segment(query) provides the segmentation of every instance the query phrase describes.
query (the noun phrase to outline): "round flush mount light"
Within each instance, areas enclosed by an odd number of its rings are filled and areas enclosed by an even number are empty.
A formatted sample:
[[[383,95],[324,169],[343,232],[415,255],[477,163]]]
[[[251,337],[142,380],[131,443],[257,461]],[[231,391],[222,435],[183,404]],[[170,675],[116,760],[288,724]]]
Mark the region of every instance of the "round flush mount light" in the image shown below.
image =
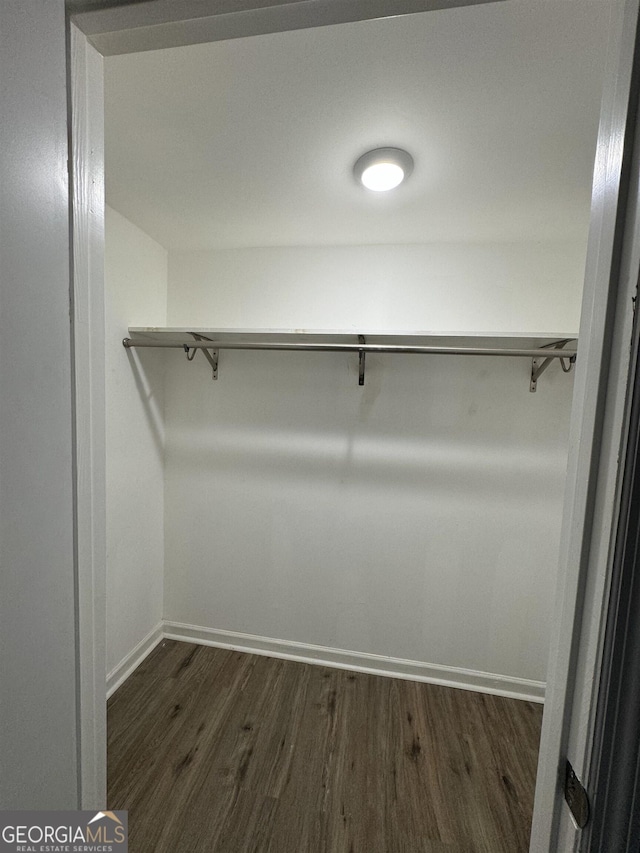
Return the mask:
[[[362,155],[356,162],[354,166],[354,174],[357,181],[370,190],[378,192],[388,191],[400,185],[410,174],[413,168],[413,158],[406,150],[395,148],[378,148]]]

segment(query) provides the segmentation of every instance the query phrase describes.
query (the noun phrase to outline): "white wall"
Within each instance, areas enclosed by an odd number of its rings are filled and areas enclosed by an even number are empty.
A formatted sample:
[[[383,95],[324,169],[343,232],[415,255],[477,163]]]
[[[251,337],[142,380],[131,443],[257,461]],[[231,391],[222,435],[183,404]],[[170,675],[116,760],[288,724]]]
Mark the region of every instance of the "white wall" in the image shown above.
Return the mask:
[[[69,258],[65,25],[64,0],[4,0],[0,5],[0,185],[2,189],[0,211],[0,644],[0,809],[74,809],[78,807],[76,672],[77,664],[73,526],[74,522],[69,279]]]
[[[568,333],[578,329],[586,244],[576,243],[449,244],[336,247],[262,248],[195,252],[169,252],[170,282],[168,309],[171,325],[243,328],[277,328],[399,330],[524,333]]]
[[[125,350],[120,344],[129,326],[139,324],[166,325],[167,253],[160,245],[114,210],[107,208],[105,270],[106,377],[107,527],[107,672],[113,670],[157,625],[162,617],[164,553],[164,354],[160,352]]]
[[[523,360],[368,355],[365,387],[357,385],[357,358],[348,354],[221,352],[219,381],[211,382],[209,366],[199,355],[192,365],[175,352],[167,363],[166,534],[165,617],[171,621],[544,682],[551,599],[557,562],[572,382],[556,364],[546,372],[535,395],[528,392],[530,362]],[[553,246],[512,247],[445,246],[325,250],[256,250],[170,255],[168,325],[335,327],[361,326],[458,330],[565,331],[577,328],[582,258]],[[353,279],[338,283],[329,273],[346,269]],[[411,285],[406,298],[394,260]],[[353,295],[366,296],[365,282],[374,282],[369,298],[358,302]],[[387,272],[397,288],[382,291]]]

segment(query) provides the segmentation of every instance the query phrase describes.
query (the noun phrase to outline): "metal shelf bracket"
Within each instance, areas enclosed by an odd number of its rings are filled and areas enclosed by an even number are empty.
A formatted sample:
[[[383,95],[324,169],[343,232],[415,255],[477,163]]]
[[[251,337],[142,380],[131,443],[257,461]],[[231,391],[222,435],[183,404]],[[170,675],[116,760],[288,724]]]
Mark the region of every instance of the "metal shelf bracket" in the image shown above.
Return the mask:
[[[184,344],[183,347],[189,361],[192,361],[199,348],[210,364],[212,369],[212,379],[217,381],[218,377],[219,350],[212,345],[211,349],[202,347],[196,348],[189,347],[189,344]],[[191,333],[196,341],[201,342],[206,341],[208,339],[195,333]]]
[[[537,382],[543,372],[547,369],[554,359],[553,357],[533,357],[532,362],[530,384],[530,392],[534,393],[537,389]],[[568,355],[567,359],[559,358],[563,372],[568,373],[572,370],[576,359],[576,354]],[[571,341],[566,339],[541,347],[541,349],[546,349],[561,350]],[[567,361],[567,366],[565,366],[565,361]]]

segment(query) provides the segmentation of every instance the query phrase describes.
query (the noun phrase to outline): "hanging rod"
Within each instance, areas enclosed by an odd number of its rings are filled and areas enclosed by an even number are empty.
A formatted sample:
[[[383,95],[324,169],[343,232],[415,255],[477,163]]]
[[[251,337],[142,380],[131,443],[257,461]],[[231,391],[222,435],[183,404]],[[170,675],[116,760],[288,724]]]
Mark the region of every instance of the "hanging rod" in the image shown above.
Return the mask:
[[[348,343],[258,342],[253,341],[239,342],[212,340],[202,340],[185,342],[136,340],[125,338],[122,345],[126,348],[142,348],[216,349],[263,350],[290,351],[288,350],[305,351],[357,352],[424,354],[499,356],[538,358],[556,358],[569,359],[576,356],[578,349],[566,347],[562,349],[540,348],[498,348],[444,347],[412,345]],[[558,346],[564,342],[559,341],[553,346]]]
[[[577,353],[575,338],[564,338],[536,348],[469,347],[374,343],[367,343],[364,335],[358,335],[358,343],[262,341],[236,341],[212,339],[195,332],[189,332],[194,339],[187,342],[171,340],[164,341],[126,338],[122,342],[125,348],[176,348],[184,350],[189,361],[193,360],[197,350],[201,350],[212,367],[214,380],[218,378],[219,349],[289,351],[357,352],[359,356],[359,386],[364,385],[365,371],[365,356],[367,352],[380,353],[491,356],[524,357],[532,359],[530,391],[535,392],[537,388],[537,380],[554,359],[561,359],[562,370],[567,373],[572,369]]]

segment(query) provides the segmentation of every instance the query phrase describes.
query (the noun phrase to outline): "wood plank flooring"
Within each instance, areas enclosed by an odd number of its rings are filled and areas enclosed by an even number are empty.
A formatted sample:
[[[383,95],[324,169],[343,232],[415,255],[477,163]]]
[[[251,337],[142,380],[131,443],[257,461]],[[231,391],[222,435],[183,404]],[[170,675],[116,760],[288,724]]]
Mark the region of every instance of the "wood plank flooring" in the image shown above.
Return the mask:
[[[528,849],[542,705],[420,683],[369,675],[164,640],[108,702],[108,808],[129,810],[130,853],[503,853],[525,853]]]

